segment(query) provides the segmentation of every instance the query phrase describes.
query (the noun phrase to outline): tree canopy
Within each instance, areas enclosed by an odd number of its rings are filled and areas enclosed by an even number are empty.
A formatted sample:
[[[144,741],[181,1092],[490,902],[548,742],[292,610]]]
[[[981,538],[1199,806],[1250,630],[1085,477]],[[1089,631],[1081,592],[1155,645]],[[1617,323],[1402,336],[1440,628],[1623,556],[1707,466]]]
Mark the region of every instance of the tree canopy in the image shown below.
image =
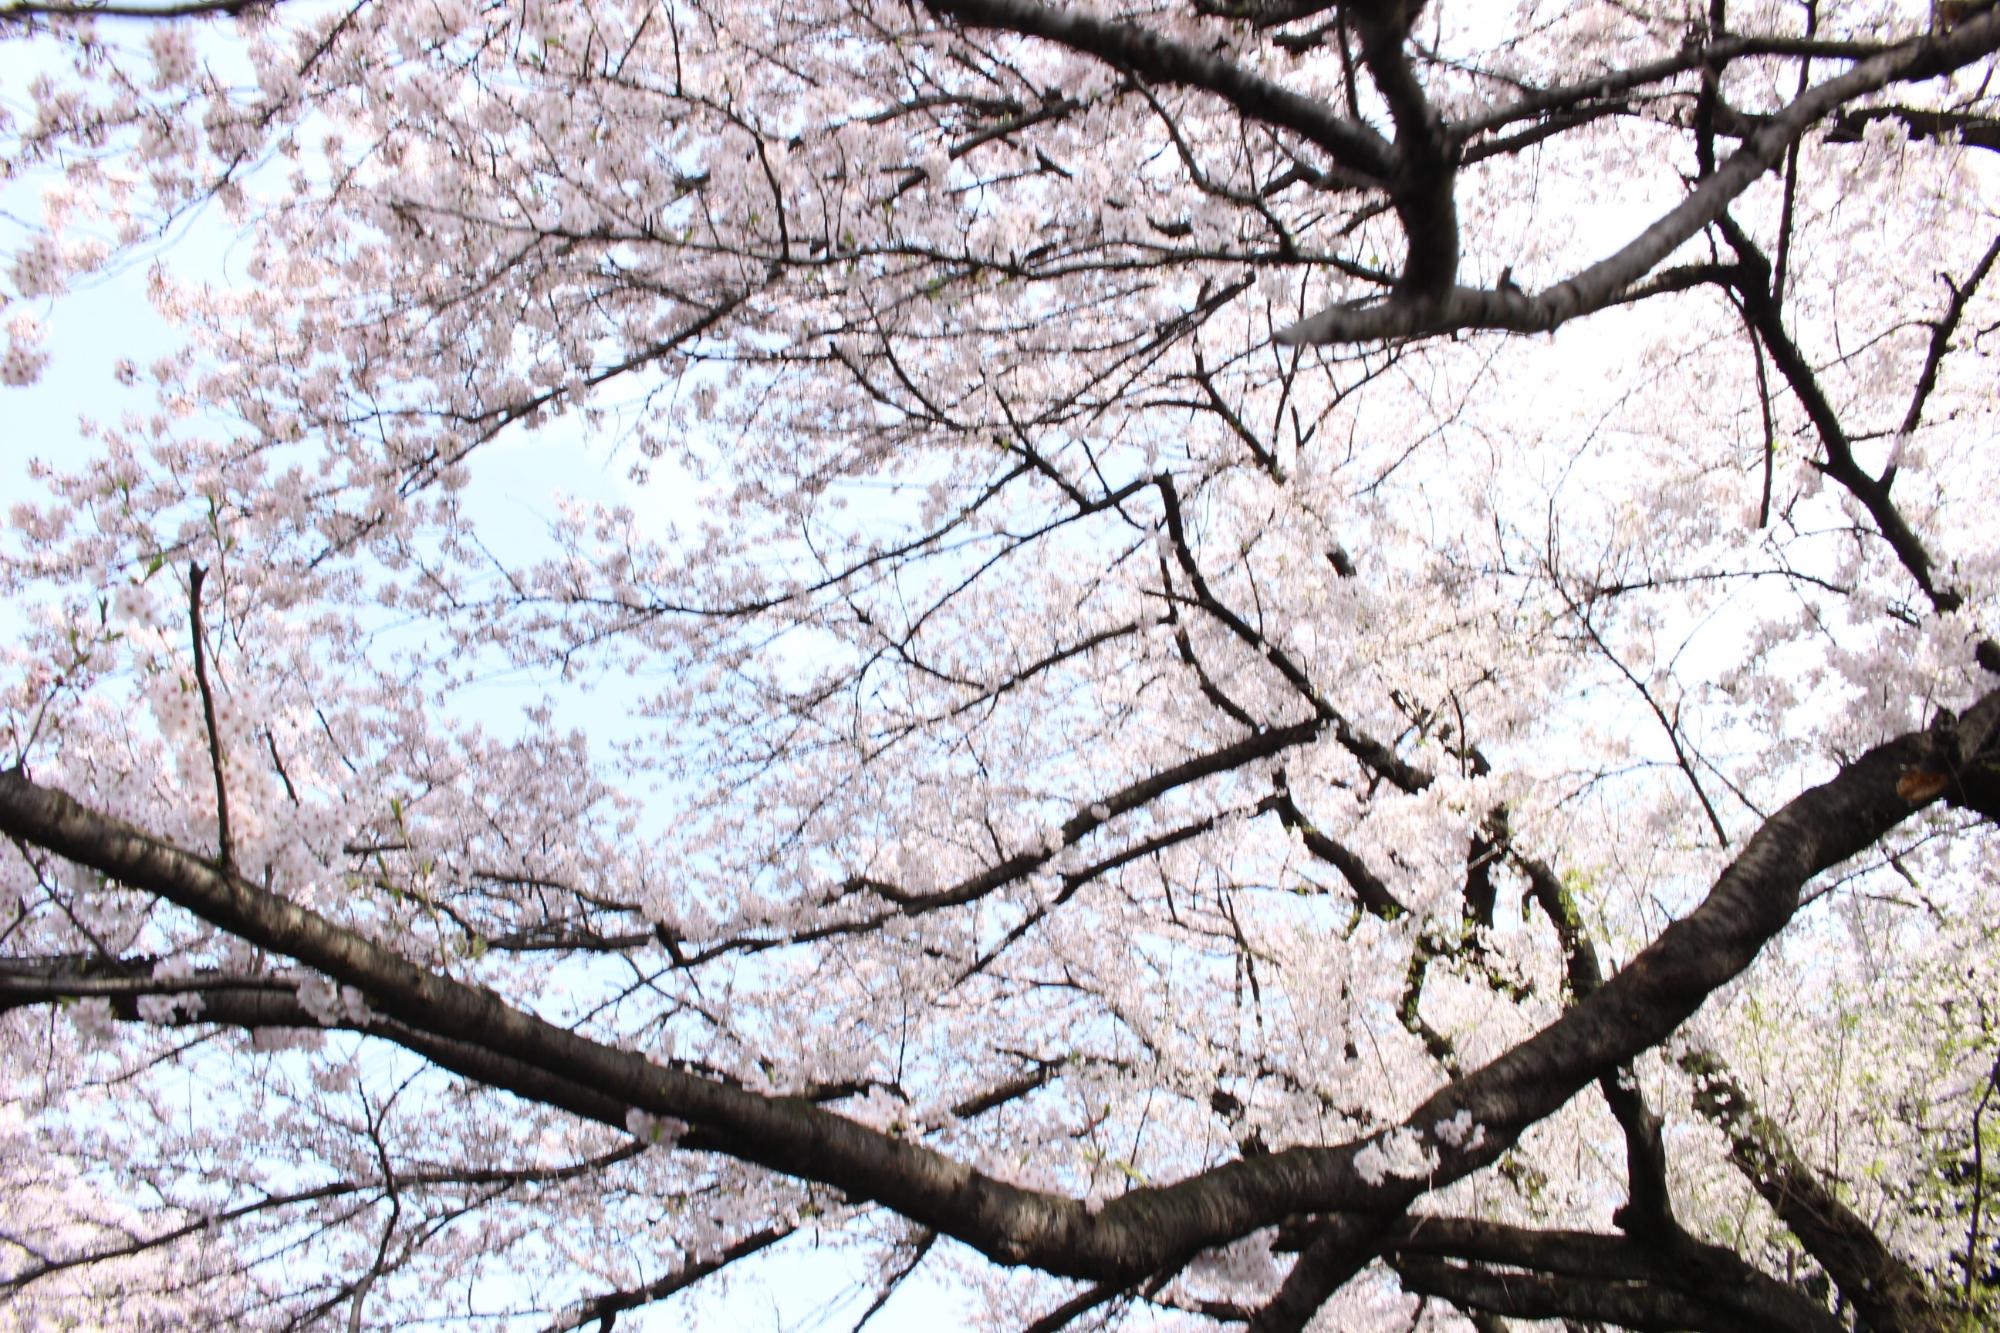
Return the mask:
[[[982,1326],[1304,1329],[1959,1329],[2000,1318],[2000,949],[1991,888],[2000,851],[2000,483],[1993,357],[2000,348],[2000,10],[1905,0],[1064,0],[227,0],[118,4],[3,1],[0,52],[40,73],[0,98],[2,380],[36,382],[67,293],[139,268],[178,342],[121,360],[76,436],[10,441],[38,459],[0,550],[9,637],[0,647],[0,1326],[611,1328],[835,1243],[871,1276],[874,1315],[914,1273],[958,1291]]]

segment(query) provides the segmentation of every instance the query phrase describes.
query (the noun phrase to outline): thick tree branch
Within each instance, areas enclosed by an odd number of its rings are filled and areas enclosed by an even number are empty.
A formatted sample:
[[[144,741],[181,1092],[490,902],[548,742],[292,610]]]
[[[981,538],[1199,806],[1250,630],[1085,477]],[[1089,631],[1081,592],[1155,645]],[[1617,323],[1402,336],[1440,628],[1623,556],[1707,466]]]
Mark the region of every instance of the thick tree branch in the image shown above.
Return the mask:
[[[1718,1333],[1767,1333],[1770,1325],[1728,1317],[1706,1302],[1651,1283],[1607,1281],[1494,1271],[1445,1260],[1410,1255],[1399,1257],[1391,1266],[1411,1293],[1445,1300],[1458,1307],[1504,1317],[1537,1320],[1569,1320],[1611,1324],[1648,1333],[1702,1330]]]
[[[1950,729],[1911,733],[1871,750],[1779,810],[1749,841],[1704,902],[1548,1028],[1423,1102],[1396,1132],[1416,1136],[1437,1161],[1421,1178],[1360,1172],[1355,1161],[1383,1136],[1335,1147],[1304,1147],[1232,1162],[1176,1184],[1133,1190],[1092,1215],[1080,1202],[1006,1184],[924,1148],[795,1100],[765,1097],[608,1047],[506,1005],[498,996],[433,973],[278,896],[28,779],[18,767],[0,774],[0,831],[175,902],[252,944],[291,956],[360,991],[387,1020],[383,1035],[477,1080],[620,1126],[630,1108],[690,1123],[681,1146],[716,1151],[868,1198],[1008,1263],[1031,1263],[1057,1275],[1140,1280],[1178,1257],[1300,1214],[1393,1210],[1494,1160],[1524,1129],[1559,1108],[1582,1087],[1664,1039],[1717,987],[1736,975],[1791,917],[1806,879],[1864,849],[1939,793],[1912,801],[1898,787],[1911,771],[1960,771],[1991,760],[2000,691],[1985,697]],[[1462,1112],[1480,1131],[1447,1139],[1437,1129]]]
[[[1832,120],[1826,135],[1826,142],[1833,144],[1859,143],[1864,139],[1867,125],[1888,122],[1899,126],[1909,137],[1958,144],[2000,152],[2000,119],[1989,115],[1897,106],[1865,108],[1844,112]]]
[[[1389,190],[1408,243],[1404,268],[1389,298],[1392,302],[1433,300],[1449,292],[1456,277],[1460,244],[1454,194],[1457,143],[1445,133],[1442,119],[1427,98],[1404,49],[1411,21],[1422,4],[1403,0],[1374,0],[1349,6],[1360,44],[1363,62],[1389,108],[1396,130],[1396,169]]]
[[[1387,1216],[1349,1213],[1323,1219],[1315,1225],[1312,1240],[1303,1248],[1276,1295],[1251,1318],[1248,1333],[1300,1333],[1323,1304],[1378,1253],[1393,1218]]]
[[[1185,47],[1133,24],[1102,19],[1081,11],[1052,8],[1029,0],[925,0],[931,12],[965,27],[1001,30],[1052,41],[1158,85],[1189,87],[1212,93],[1249,118],[1297,133],[1327,152],[1339,166],[1356,175],[1358,184],[1385,185],[1396,169],[1395,155],[1389,144],[1371,129],[1332,113],[1324,102],[1291,92],[1212,53]]]
[[[1780,1127],[1763,1114],[1716,1054],[1692,1049],[1680,1057],[1680,1064],[1695,1080],[1695,1107],[1726,1134],[1732,1163],[1799,1240],[1869,1327],[1887,1330],[1942,1330],[1952,1326],[1933,1300],[1927,1283],[1907,1262],[1890,1250],[1859,1215],[1845,1205],[1799,1157]]]
[[[1779,161],[1793,139],[1843,104],[1897,82],[1927,79],[1960,68],[2000,48],[2000,13],[1986,12],[1942,34],[1925,36],[1902,44],[1810,89],[1758,128],[1684,200],[1617,252],[1545,291],[1532,295],[1521,290],[1456,287],[1429,299],[1408,301],[1393,296],[1378,304],[1337,304],[1279,331],[1275,340],[1286,345],[1338,343],[1423,336],[1466,328],[1540,333],[1611,304],[1681,245],[1717,220],[1736,197]]]
[[[1548,1280],[1548,1290],[1558,1293],[1572,1282],[1624,1287],[1682,1298],[1709,1306],[1707,1327],[1727,1326],[1788,1329],[1803,1333],[1835,1333],[1844,1326],[1830,1312],[1809,1297],[1758,1270],[1727,1249],[1699,1242],[1676,1230],[1641,1239],[1577,1231],[1539,1231],[1481,1219],[1410,1216],[1385,1246],[1390,1265],[1400,1272],[1414,1256],[1453,1260],[1466,1267],[1453,1270],[1488,1276],[1536,1275]]]

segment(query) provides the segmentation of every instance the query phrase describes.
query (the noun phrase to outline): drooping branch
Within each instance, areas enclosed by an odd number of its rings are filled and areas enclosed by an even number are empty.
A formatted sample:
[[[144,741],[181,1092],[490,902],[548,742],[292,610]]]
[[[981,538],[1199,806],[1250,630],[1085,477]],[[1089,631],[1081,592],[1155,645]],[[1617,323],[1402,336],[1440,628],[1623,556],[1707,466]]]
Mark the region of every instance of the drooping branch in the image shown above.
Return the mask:
[[[1963,604],[1963,594],[1936,581],[1933,556],[1892,500],[1893,470],[1880,477],[1870,476],[1857,461],[1850,437],[1807,358],[1789,334],[1771,288],[1772,265],[1745,232],[1725,216],[1719,219],[1725,236],[1738,253],[1742,267],[1735,284],[1744,317],[1806,413],[1827,455],[1822,471],[1849,491],[1867,510],[1877,528],[1933,608],[1943,614]]]
[[[1052,8],[1029,0],[925,0],[931,12],[965,27],[1007,31],[1048,40],[1132,73],[1152,84],[1195,88],[1216,95],[1250,119],[1295,132],[1328,153],[1336,165],[1355,175],[1357,184],[1384,185],[1396,170],[1395,155],[1389,144],[1370,128],[1333,113],[1323,101],[1289,91],[1213,53],[1184,46],[1134,24],[1102,19],[1078,10]]]
[[[1669,1193],[1661,1117],[1649,1107],[1629,1063],[1601,1075],[1597,1084],[1624,1137],[1626,1153],[1627,1199],[1614,1216],[1619,1226],[1632,1235],[1679,1235]],[[1530,896],[1554,927],[1562,950],[1572,1003],[1588,1000],[1605,982],[1601,963],[1571,894],[1547,864],[1510,846],[1504,811],[1487,823],[1497,845],[1506,847],[1510,859],[1529,880]]]

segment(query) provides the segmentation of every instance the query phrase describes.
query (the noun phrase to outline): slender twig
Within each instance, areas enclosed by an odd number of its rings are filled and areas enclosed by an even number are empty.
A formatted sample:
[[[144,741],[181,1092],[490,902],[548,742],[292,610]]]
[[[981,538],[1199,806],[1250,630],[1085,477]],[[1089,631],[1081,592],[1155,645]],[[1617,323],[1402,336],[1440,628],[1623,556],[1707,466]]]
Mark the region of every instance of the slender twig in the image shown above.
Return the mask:
[[[1769,525],[1774,483],[1776,425],[1768,370],[1762,341],[1757,337],[1749,315],[1732,289],[1726,289],[1750,331],[1750,342],[1759,397],[1760,419],[1763,433],[1762,472],[1757,528],[1761,531]]]
[[[2000,259],[2000,237],[1996,235],[1963,283],[1953,283],[1947,275],[1943,279],[1951,291],[1951,299],[1944,314],[1932,325],[1932,334],[1910,402],[1898,432],[1905,436],[1913,434],[1921,423],[1925,405],[1937,382],[1943,360],[1950,348],[1950,342],[1974,293]],[[1885,487],[1892,483],[1895,469],[1893,464],[1883,472],[1882,483]]]
[[[851,1329],[849,1333],[859,1333],[886,1305],[902,1284],[916,1269],[933,1248],[939,1235],[932,1229],[923,1229],[917,1239],[910,1255],[884,1282],[873,1300]]]
[[[1108,1282],[1089,1287],[1025,1327],[1024,1333],[1055,1333],[1086,1313],[1116,1298],[1126,1290],[1126,1284]]]

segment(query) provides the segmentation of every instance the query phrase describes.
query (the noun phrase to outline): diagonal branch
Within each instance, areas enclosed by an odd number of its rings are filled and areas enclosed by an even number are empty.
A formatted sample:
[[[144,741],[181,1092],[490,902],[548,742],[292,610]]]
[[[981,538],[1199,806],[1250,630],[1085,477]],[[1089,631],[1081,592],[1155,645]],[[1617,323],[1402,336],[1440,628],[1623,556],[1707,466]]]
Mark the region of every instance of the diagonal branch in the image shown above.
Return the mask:
[[[1947,275],[1944,280],[1951,290],[1951,299],[1945,311],[1933,324],[1924,362],[1911,395],[1911,399],[1898,432],[1906,436],[1914,433],[1921,423],[1925,405],[1936,384],[1944,359],[1970,300],[2000,258],[2000,235],[1996,235],[1963,283],[1953,283]],[[1893,479],[1893,469],[1884,475],[1883,484],[1888,485]]]
[[[1761,1112],[1718,1055],[1695,1048],[1681,1056],[1680,1064],[1696,1081],[1694,1107],[1726,1134],[1731,1162],[1778,1215],[1871,1329],[1943,1330],[1948,1326],[1920,1273],[1885,1245],[1863,1218],[1847,1207],[1797,1154],[1783,1130]]]
[[[690,1260],[653,1282],[641,1286],[602,1293],[586,1299],[564,1312],[563,1317],[550,1327],[549,1333],[567,1333],[595,1322],[601,1330],[611,1328],[619,1314],[666,1299],[735,1262],[748,1257],[782,1241],[797,1229],[793,1226],[771,1226],[750,1233],[721,1248],[711,1256]]]
[[[1771,288],[1771,264],[1743,230],[1725,215],[1718,219],[1725,236],[1742,261],[1735,285],[1743,317],[1777,366],[1817,433],[1828,458],[1819,468],[1851,493],[1866,509],[1879,531],[1931,605],[1938,613],[1948,613],[1963,605],[1963,594],[1936,581],[1933,557],[1889,495],[1895,471],[1888,468],[1880,478],[1870,476],[1856,460],[1850,438],[1803,351],[1791,338]]]
[[[1313,1239],[1305,1246],[1275,1296],[1251,1318],[1248,1333],[1301,1333],[1318,1309],[1380,1251],[1388,1219],[1377,1215],[1347,1213],[1326,1219],[1316,1228]]]
[[[1363,908],[1385,920],[1394,920],[1407,915],[1408,909],[1387,885],[1359,855],[1318,828],[1300,809],[1288,785],[1280,785],[1272,798],[1272,807],[1284,827],[1300,836],[1307,850],[1318,859],[1334,867],[1349,884]]]
[[[385,1037],[470,1078],[607,1123],[623,1125],[631,1109],[689,1122],[680,1146],[724,1154],[876,1202],[1002,1261],[1087,1279],[1139,1281],[1192,1253],[1297,1215],[1394,1211],[1494,1161],[1525,1129],[1557,1110],[1583,1087],[1664,1040],[1710,993],[1740,973],[1795,913],[1806,880],[1866,848],[1945,790],[1905,785],[1911,772],[1964,772],[1992,760],[2000,724],[2000,692],[1992,692],[1947,727],[1906,734],[1868,751],[1779,810],[1752,836],[1703,902],[1547,1028],[1425,1100],[1402,1124],[1359,1141],[1234,1160],[1172,1185],[1134,1189],[1092,1214],[1082,1202],[1000,1181],[930,1149],[795,1100],[763,1096],[593,1041],[509,1005],[494,993],[438,975],[274,893],[33,781],[18,767],[0,773],[0,831],[173,902],[257,947],[288,955],[363,993]],[[1415,1138],[1435,1164],[1416,1177],[1379,1169],[1384,1136]]]
[[[1781,160],[1789,144],[1812,125],[1846,103],[1894,83],[1926,79],[1951,72],[2000,49],[2000,12],[1988,11],[1942,34],[1923,36],[1896,47],[1814,87],[1767,120],[1681,202],[1617,252],[1541,293],[1458,286],[1429,299],[1403,300],[1393,296],[1379,304],[1337,304],[1279,331],[1275,340],[1284,345],[1341,343],[1422,336],[1465,329],[1543,332],[1610,305],[1685,242],[1716,221],[1734,199]]]

